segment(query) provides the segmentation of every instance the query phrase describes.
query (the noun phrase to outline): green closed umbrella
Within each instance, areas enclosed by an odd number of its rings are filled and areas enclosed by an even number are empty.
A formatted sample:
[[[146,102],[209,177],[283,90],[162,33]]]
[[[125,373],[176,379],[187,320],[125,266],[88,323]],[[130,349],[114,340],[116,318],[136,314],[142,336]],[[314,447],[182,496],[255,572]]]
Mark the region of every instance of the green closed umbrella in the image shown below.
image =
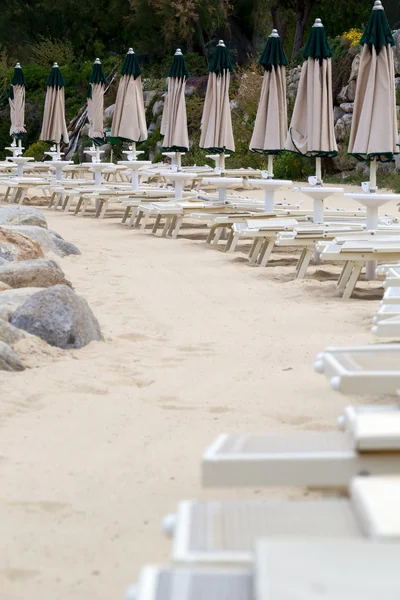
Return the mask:
[[[320,19],[316,19],[307,42],[302,53],[304,60],[292,117],[285,146],[287,150],[312,158],[316,158],[316,175],[317,183],[322,183],[321,162],[321,157],[335,157],[338,153],[334,130],[333,108],[331,50],[329,46],[325,31]]]
[[[94,62],[91,74],[89,79],[89,83],[87,93],[87,102],[89,126],[89,137],[93,142],[96,147],[104,144],[105,139],[103,122],[104,110],[104,91],[107,80],[103,71],[100,59],[96,58]]]
[[[220,154],[220,166],[222,173],[225,168],[225,151],[235,152],[235,146],[232,125],[229,96],[230,74],[233,69],[230,57],[229,52],[222,40],[220,40],[212,57],[209,66],[209,72],[207,89],[201,124],[200,148]]]
[[[26,132],[25,125],[25,84],[24,75],[20,63],[17,63],[14,70],[14,75],[10,87],[8,96],[9,100],[11,125],[10,130],[10,134],[14,140],[18,140],[19,147],[22,145],[22,138]]]
[[[184,57],[180,49],[178,49],[175,54],[170,68],[168,73],[167,88],[167,93],[165,99],[161,127],[161,133],[164,137],[163,144],[163,150],[176,153],[178,171],[180,168],[180,154],[189,150],[189,142],[185,96],[186,82],[189,76]]]

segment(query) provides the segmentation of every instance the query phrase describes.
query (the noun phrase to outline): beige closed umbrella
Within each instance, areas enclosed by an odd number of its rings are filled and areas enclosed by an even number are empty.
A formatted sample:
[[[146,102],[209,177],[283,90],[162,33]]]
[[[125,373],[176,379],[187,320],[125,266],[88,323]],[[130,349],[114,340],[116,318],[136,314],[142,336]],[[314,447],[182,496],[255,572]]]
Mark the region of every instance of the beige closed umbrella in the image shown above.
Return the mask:
[[[316,179],[318,184],[322,184],[321,157],[335,157],[338,153],[334,130],[333,108],[331,50],[328,43],[325,31],[320,19],[316,19],[310,35],[301,55],[306,59],[302,67],[299,85],[285,147],[289,151],[295,152],[304,156],[316,158]]]
[[[285,67],[288,63],[277,29],[273,29],[265,48],[258,62],[264,67],[264,73],[262,87],[253,133],[250,144],[250,151],[268,155],[268,178],[273,178],[273,156],[281,154],[285,147],[287,132],[286,74]]]
[[[225,151],[235,152],[235,146],[232,125],[229,96],[230,74],[233,69],[230,57],[229,52],[222,40],[220,40],[212,57],[209,66],[208,84],[201,123],[201,127],[200,148],[220,155],[219,166],[222,173],[225,169]]]
[[[14,73],[9,92],[10,119],[11,123],[10,130],[10,134],[14,141],[18,141],[19,147],[22,147],[22,138],[26,132],[25,125],[25,84],[24,75],[20,63],[17,63],[14,70]]]
[[[360,42],[362,48],[351,129],[348,152],[359,160],[370,162],[370,177],[369,192],[376,192],[376,169],[377,161],[386,162],[393,160],[394,154],[398,153],[398,132],[396,108],[395,76],[393,54],[394,39],[384,12],[381,2],[377,0],[375,3],[366,28]]]
[[[56,145],[57,154],[60,155],[60,142],[67,144],[69,139],[65,118],[65,82],[57,63],[54,63],[49,76],[46,82],[47,89],[44,110],[42,127],[40,136],[40,140],[48,142]]]
[[[100,59],[96,58],[90,75],[87,93],[87,101],[89,128],[89,136],[97,150],[105,141],[103,120],[104,114],[104,90],[107,80],[103,71]],[[97,157],[99,160],[99,155]]]
[[[189,148],[189,142],[185,96],[186,82],[189,76],[184,57],[180,49],[178,49],[175,54],[170,68],[168,73],[167,88],[167,93],[165,99],[161,127],[161,133],[164,137],[163,144],[163,150],[176,153],[176,160],[178,171],[181,167],[181,153],[187,152]]]
[[[132,154],[134,159],[136,159],[136,143],[147,140],[147,130],[142,85],[141,70],[136,56],[132,48],[130,48],[125,58],[121,71],[121,78],[119,84],[113,117],[111,132],[111,141],[129,142],[132,146]]]

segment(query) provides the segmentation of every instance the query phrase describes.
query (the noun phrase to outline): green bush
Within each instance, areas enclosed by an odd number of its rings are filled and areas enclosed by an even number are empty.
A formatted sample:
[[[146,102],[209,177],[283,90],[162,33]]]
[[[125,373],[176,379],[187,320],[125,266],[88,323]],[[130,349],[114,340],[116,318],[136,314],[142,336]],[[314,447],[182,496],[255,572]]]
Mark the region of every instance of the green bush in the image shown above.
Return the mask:
[[[35,161],[39,161],[43,160],[45,151],[49,150],[49,144],[43,141],[37,141],[29,146],[27,150],[24,152],[23,156],[30,157],[34,157]]]
[[[274,176],[278,179],[290,179],[294,181],[303,181],[309,176],[315,174],[315,159],[305,157],[299,154],[292,152],[286,152],[276,158],[274,165]]]

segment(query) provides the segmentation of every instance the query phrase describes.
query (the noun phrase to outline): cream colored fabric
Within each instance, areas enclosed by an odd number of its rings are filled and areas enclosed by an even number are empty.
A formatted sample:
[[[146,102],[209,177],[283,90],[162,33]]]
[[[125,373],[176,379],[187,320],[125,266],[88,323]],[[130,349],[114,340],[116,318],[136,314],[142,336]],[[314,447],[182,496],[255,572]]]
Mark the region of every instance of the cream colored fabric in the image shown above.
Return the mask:
[[[393,50],[391,46],[383,46],[378,56],[372,45],[372,54],[368,45],[364,45],[361,56],[349,145],[349,152],[365,158],[371,154],[395,153],[399,151],[397,146],[398,132],[396,110],[395,77],[393,57]]]
[[[133,75],[123,75],[120,80],[117,95],[111,130],[111,136],[123,138],[135,142],[147,140],[147,131],[142,86],[142,79],[140,75],[135,81]]]
[[[259,151],[270,152],[284,149],[287,133],[287,115],[286,92],[286,79],[285,66],[279,66],[269,71],[265,71],[254,129],[250,145],[250,149]]]
[[[172,148],[189,149],[189,141],[187,123],[187,118],[185,97],[186,79],[174,77],[168,79],[168,91],[165,98],[161,127],[161,134],[164,135],[163,148]]]
[[[309,57],[302,67],[300,80],[291,122],[288,133],[285,148],[289,150],[312,156],[317,153],[337,153],[337,146],[334,131],[331,58],[323,59],[321,65],[319,60]]]
[[[14,99],[9,98],[10,112],[11,125],[10,130],[10,135],[26,133],[25,125],[24,121],[25,117],[25,86],[19,85],[14,85],[13,88]]]
[[[58,144],[62,141],[65,143],[69,143],[69,138],[65,120],[65,96],[64,87],[59,88],[47,86],[42,128],[40,136],[40,140],[51,142]]]
[[[227,70],[221,74],[209,73],[208,83],[201,124],[200,148],[209,149],[225,149],[234,152],[235,148],[232,126],[229,96],[230,72]]]
[[[104,108],[104,85],[100,83],[91,84],[92,90],[92,98],[87,99],[89,127],[89,138],[103,138],[104,136],[103,120]]]

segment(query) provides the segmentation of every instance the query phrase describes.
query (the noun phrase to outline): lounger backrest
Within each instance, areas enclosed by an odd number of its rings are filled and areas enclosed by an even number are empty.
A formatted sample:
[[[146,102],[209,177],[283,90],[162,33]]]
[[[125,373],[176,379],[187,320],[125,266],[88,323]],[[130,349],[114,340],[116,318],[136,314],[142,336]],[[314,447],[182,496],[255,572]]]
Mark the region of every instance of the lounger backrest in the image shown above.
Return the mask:
[[[353,480],[350,487],[350,491],[351,499],[357,519],[364,534],[369,537],[380,540],[400,541],[400,477],[396,476],[376,476],[374,477],[358,477]]]

